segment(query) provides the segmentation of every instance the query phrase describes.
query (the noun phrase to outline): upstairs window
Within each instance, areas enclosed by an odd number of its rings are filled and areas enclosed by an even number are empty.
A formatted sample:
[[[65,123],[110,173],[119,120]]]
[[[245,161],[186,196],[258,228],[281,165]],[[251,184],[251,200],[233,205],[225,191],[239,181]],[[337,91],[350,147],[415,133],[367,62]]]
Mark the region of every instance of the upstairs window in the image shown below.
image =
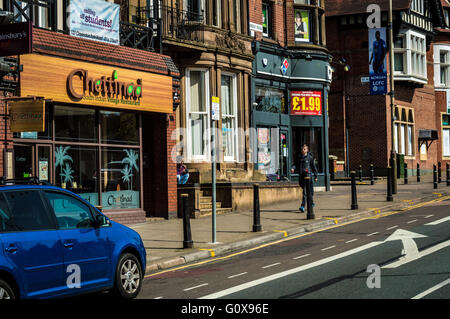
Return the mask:
[[[395,38],[394,43],[394,69],[396,80],[409,80],[424,83],[427,79],[426,50],[426,40],[425,35],[412,31],[408,31]]]
[[[412,0],[411,5],[411,10],[421,14],[424,14],[425,11],[424,0]]]
[[[271,31],[272,26],[271,24],[272,22],[271,17],[272,19],[271,7],[269,3],[270,2],[263,2],[262,5],[262,16],[263,36],[266,37],[270,37],[272,36]]]

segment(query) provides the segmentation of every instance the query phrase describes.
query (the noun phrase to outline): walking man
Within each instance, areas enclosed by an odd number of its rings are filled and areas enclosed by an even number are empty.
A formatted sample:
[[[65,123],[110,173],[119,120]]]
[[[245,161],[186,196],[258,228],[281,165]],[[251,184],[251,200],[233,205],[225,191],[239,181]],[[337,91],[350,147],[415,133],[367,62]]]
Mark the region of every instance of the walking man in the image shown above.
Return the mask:
[[[295,163],[291,169],[291,171],[293,174],[297,168],[298,170],[300,187],[302,187],[302,201],[301,205],[299,209],[302,214],[305,210],[306,200],[307,198],[305,180],[306,176],[312,177],[314,174],[314,182],[317,182],[317,177],[318,173],[317,168],[315,164],[315,160],[312,153],[308,151],[309,149],[308,145],[304,144],[300,153]],[[314,191],[312,178],[309,178],[311,192],[312,206],[314,206],[314,201],[313,199]]]

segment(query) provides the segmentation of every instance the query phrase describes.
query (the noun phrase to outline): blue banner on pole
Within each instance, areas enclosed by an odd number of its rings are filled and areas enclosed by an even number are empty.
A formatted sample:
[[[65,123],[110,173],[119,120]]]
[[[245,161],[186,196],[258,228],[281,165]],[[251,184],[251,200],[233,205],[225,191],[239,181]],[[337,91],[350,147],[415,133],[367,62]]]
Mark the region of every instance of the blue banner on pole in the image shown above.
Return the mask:
[[[385,95],[387,92],[387,82],[386,59],[387,50],[386,33],[386,28],[370,28],[369,31],[369,57],[370,91],[370,95]]]

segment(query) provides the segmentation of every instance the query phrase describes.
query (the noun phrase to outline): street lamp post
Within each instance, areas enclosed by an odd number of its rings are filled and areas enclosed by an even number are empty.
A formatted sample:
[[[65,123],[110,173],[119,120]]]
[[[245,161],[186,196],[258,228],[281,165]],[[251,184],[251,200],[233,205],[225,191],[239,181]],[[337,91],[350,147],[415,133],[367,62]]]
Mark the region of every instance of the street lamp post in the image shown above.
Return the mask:
[[[393,25],[392,0],[389,0],[388,26],[389,32],[389,54],[390,60],[389,64],[390,74],[390,97],[391,119],[391,148],[389,165],[392,167],[393,175],[391,179],[392,183],[392,193],[395,194],[397,193],[397,176],[396,153],[394,140],[395,138],[394,130],[395,120],[395,106],[394,83],[394,61],[393,30]]]

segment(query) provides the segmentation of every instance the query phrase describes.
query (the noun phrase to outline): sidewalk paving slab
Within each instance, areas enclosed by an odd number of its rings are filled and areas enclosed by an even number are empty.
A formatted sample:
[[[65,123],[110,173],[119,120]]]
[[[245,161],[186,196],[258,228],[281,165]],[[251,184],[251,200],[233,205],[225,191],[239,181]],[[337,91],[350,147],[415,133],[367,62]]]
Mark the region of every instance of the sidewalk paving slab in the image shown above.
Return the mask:
[[[432,175],[423,175],[419,184],[414,176],[409,178],[409,184],[405,185],[402,179],[398,179],[398,190],[392,202],[386,202],[387,193],[386,180],[377,180],[375,185],[370,185],[370,181],[365,180],[357,185],[358,210],[351,210],[351,187],[349,182],[341,181],[332,183],[332,190],[328,192],[316,192],[314,196],[315,205],[314,210],[315,220],[307,220],[307,213],[299,213],[300,200],[281,203],[261,207],[262,232],[253,232],[253,211],[233,212],[222,214],[216,216],[216,243],[212,243],[212,217],[208,216],[190,220],[192,237],[194,248],[183,249],[183,219],[151,219],[147,222],[129,226],[141,235],[147,252],[147,264],[146,273],[148,274],[188,263],[245,249],[266,243],[276,241],[289,236],[305,233],[391,211],[397,211],[450,194],[450,187],[446,186],[445,180],[438,185],[438,189],[433,189]]]

